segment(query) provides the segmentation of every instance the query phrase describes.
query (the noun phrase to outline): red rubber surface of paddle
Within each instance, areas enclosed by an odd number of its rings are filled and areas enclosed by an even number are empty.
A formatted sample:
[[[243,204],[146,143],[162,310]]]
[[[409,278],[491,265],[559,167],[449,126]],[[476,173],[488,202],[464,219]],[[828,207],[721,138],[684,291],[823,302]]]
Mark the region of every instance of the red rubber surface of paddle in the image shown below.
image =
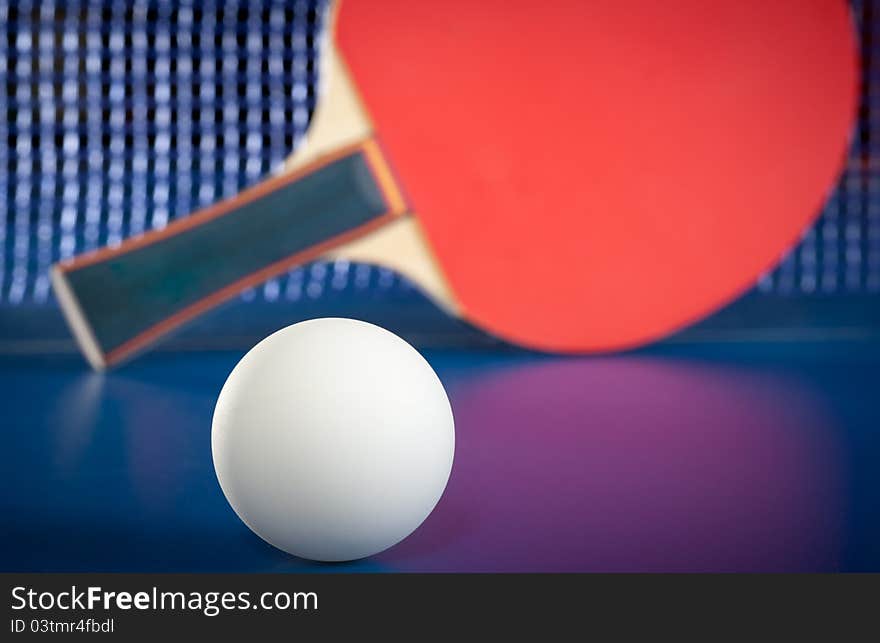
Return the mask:
[[[541,3],[519,0],[450,0],[443,2],[344,0],[336,35],[391,159],[468,318],[506,339],[545,350],[586,351],[628,347],[662,336],[713,311],[749,287],[793,245],[820,210],[843,164],[857,101],[857,53],[850,13],[844,0],[680,0],[672,1],[564,0]]]

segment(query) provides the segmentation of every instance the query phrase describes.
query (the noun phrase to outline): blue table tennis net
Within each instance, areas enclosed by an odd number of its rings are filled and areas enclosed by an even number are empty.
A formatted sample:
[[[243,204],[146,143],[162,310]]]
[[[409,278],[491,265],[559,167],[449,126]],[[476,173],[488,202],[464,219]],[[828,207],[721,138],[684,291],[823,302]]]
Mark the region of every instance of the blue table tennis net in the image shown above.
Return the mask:
[[[267,2],[184,2],[0,1],[0,21],[5,27],[0,43],[0,171],[0,283],[0,307],[54,304],[46,271],[53,262],[163,225],[252,184],[278,166],[305,134],[315,101],[324,1]],[[758,280],[755,296],[820,298],[880,293],[880,53],[880,1],[855,0],[851,3],[859,32],[864,66],[860,115],[846,169],[817,223],[775,270]],[[312,263],[243,294],[244,301],[279,302],[366,297],[381,290],[402,299],[415,294],[409,284],[389,271],[340,261]]]

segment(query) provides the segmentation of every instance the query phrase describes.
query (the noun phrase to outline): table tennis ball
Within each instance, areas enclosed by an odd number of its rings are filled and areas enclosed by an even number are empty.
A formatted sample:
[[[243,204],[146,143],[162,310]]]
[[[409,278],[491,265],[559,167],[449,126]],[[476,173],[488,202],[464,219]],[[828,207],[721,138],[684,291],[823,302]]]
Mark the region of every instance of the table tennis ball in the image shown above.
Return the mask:
[[[398,336],[371,324],[350,319],[326,318],[297,323],[268,336],[249,351],[235,367],[220,392],[213,417],[212,444],[214,466],[222,490],[235,512],[252,531],[274,546],[298,557],[323,561],[352,560],[376,554],[404,539],[428,517],[444,491],[453,464],[454,426],[450,404],[439,378],[421,355]]]

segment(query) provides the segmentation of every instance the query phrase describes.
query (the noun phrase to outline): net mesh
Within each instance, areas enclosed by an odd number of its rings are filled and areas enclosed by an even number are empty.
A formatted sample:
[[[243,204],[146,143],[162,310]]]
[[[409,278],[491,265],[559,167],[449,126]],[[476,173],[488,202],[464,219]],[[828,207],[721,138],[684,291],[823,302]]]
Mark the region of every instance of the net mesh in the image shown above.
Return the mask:
[[[155,228],[238,191],[273,171],[303,138],[315,103],[324,0],[193,2],[0,1],[0,21],[6,26],[0,45],[0,195],[0,295],[0,306],[31,304],[54,305],[47,273],[52,262]],[[863,91],[858,126],[845,172],[819,220],[774,271],[759,279],[755,291],[763,296],[820,297],[880,292],[880,160],[876,148],[880,135],[880,23],[875,0],[852,1],[863,57]],[[313,263],[244,293],[243,299],[273,302],[353,296],[374,290],[396,291],[405,297],[411,286],[390,271],[338,261]]]

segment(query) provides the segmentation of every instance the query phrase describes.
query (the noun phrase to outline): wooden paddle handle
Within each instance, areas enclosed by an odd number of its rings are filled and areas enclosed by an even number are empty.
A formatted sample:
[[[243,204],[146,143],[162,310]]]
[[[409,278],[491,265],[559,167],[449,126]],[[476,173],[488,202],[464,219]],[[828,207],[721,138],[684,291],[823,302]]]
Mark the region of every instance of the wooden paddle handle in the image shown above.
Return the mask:
[[[157,230],[129,240],[114,248],[105,248],[54,266],[52,280],[58,299],[85,355],[95,368],[103,368],[129,356],[190,319],[249,288],[349,242],[405,213],[408,209],[378,144],[372,138],[323,157],[296,172],[272,178],[231,198]]]

